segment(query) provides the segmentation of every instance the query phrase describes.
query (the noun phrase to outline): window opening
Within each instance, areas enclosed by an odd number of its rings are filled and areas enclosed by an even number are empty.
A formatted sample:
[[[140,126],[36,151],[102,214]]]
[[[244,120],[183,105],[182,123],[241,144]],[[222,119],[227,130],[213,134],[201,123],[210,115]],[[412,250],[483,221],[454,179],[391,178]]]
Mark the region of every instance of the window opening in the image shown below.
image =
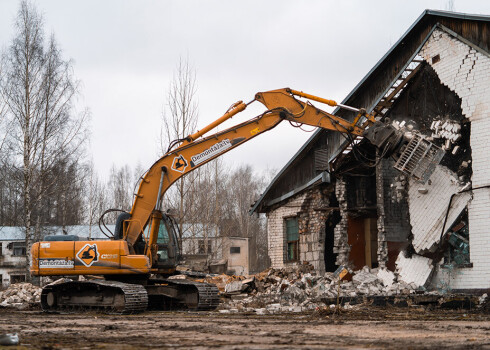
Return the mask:
[[[157,253],[158,257],[158,261],[163,262],[168,260],[168,250],[169,236],[167,228],[163,219],[160,223],[157,240],[158,249]]]
[[[198,254],[205,254],[205,243],[203,239],[201,240],[202,239],[198,240]]]
[[[299,261],[299,233],[298,218],[296,217],[294,218],[289,218],[285,220],[286,228],[286,240],[287,242],[286,261]]]
[[[26,254],[26,247],[25,242],[13,242],[12,247],[14,256],[25,256]]]
[[[444,260],[444,265],[448,266],[451,265],[458,267],[463,267],[471,265],[470,258],[469,236],[468,215],[467,207],[456,221],[456,224],[451,227],[446,236],[446,240],[448,244],[448,248],[445,253]]]
[[[18,283],[25,282],[25,275],[11,275],[10,278],[10,283],[13,284]]]

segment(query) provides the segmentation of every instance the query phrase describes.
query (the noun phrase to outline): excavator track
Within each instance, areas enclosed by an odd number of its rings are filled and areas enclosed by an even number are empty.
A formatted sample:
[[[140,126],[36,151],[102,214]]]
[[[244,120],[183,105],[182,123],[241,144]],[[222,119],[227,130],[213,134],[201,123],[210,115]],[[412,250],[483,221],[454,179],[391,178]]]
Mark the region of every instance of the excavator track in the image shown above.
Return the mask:
[[[219,304],[219,290],[215,285],[211,284],[179,279],[162,279],[150,279],[146,287],[149,298],[149,308],[157,310],[167,310],[184,309],[200,311],[211,310],[216,309]]]
[[[87,311],[91,310],[102,311],[118,314],[126,314],[142,312],[147,309],[148,303],[148,296],[146,290],[142,285],[103,280],[75,281],[69,281],[49,285],[43,288],[41,295],[41,305],[43,310],[48,312],[57,311]]]
[[[193,310],[205,311],[206,310],[213,310],[217,308],[219,304],[219,289],[213,284],[198,282],[187,280],[171,280],[167,279],[166,282],[170,285],[175,285],[180,287],[189,288],[195,288],[197,295],[197,305],[188,305],[189,308]]]

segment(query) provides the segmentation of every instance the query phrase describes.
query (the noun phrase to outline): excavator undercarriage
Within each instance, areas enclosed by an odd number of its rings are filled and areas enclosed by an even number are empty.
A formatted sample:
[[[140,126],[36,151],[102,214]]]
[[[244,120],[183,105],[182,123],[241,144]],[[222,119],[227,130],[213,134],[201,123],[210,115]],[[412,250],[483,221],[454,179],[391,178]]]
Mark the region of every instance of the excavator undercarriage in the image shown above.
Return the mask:
[[[215,285],[184,280],[158,279],[151,279],[147,285],[134,284],[108,280],[98,280],[74,281],[63,278],[60,282],[49,285],[43,288],[41,296],[41,304],[43,311],[51,312],[68,311],[99,311],[117,314],[128,314],[141,312],[147,310],[174,310],[179,309],[202,310],[214,310],[219,304],[218,290]]]

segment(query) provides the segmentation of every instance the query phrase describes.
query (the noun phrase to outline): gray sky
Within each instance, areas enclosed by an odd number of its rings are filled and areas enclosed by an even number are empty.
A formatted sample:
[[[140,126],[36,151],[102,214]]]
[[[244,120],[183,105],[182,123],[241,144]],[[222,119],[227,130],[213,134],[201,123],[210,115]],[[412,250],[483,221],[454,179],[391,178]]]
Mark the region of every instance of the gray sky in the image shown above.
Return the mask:
[[[148,167],[157,159],[160,122],[167,89],[180,56],[186,58],[196,70],[200,128],[221,116],[231,104],[239,100],[250,101],[256,92],[286,87],[341,101],[422,13],[425,8],[445,10],[449,0],[403,1],[312,1],[244,1],[224,0],[220,1],[80,0],[36,0],[35,4],[44,16],[46,34],[54,33],[66,59],[74,59],[75,76],[83,83],[81,105],[91,110],[91,151],[97,170],[103,177],[107,176],[112,164]],[[282,167],[311,135],[285,124],[229,153],[224,159],[229,166],[250,163],[258,170]],[[13,36],[13,23],[19,4],[13,0],[0,0],[0,45],[5,48]],[[453,1],[455,11],[476,14],[490,14],[490,1]],[[233,118],[231,125],[244,121],[264,110],[258,105]]]

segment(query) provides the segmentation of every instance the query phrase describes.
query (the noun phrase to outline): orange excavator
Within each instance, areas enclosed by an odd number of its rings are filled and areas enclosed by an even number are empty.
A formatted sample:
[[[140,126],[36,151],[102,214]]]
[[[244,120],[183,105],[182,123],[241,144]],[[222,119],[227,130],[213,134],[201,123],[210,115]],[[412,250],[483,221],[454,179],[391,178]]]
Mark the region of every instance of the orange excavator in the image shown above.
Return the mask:
[[[304,124],[347,134],[351,139],[361,136],[378,148],[380,155],[397,159],[398,169],[419,179],[426,179],[444,153],[441,149],[413,132],[408,134],[388,124],[378,121],[364,110],[342,105],[332,101],[291,89],[286,88],[258,93],[250,103],[237,102],[221,117],[201,130],[184,138],[171,142],[167,153],[157,160],[142,177],[130,212],[121,214],[117,220],[114,236],[111,240],[77,241],[71,236],[63,241],[57,236],[52,240],[46,239],[33,245],[31,275],[36,276],[86,276],[84,280],[61,279],[43,288],[41,299],[42,308],[47,311],[69,309],[105,309],[117,313],[139,312],[148,308],[168,308],[181,306],[192,309],[207,310],[216,308],[219,302],[216,285],[167,278],[175,273],[179,258],[179,249],[175,224],[171,217],[162,212],[162,196],[174,182],[202,165],[286,121],[298,125]],[[261,115],[222,131],[203,137],[219,125],[245,109],[254,101],[262,103],[267,109]],[[311,101],[348,109],[356,113],[354,121],[348,121],[315,107]]]

